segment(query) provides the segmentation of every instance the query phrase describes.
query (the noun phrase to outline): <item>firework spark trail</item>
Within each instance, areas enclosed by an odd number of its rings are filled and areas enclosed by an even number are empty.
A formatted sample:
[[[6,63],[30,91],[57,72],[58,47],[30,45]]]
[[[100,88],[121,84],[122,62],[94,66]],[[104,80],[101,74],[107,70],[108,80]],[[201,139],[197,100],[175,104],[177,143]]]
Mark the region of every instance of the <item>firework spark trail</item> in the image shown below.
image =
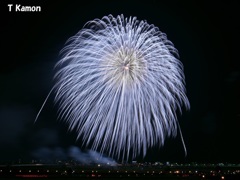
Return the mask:
[[[69,39],[68,44],[62,51],[63,56],[56,66],[60,68],[55,77],[57,81],[53,89],[56,91],[55,102],[60,103],[59,114],[60,118],[64,118],[69,125],[70,130],[77,129],[78,137],[83,139],[85,145],[89,146],[94,150],[107,153],[111,156],[117,155],[119,158],[128,159],[130,154],[132,158],[141,154],[145,156],[148,148],[154,146],[162,146],[166,137],[172,136],[176,136],[179,125],[177,120],[176,113],[178,109],[181,113],[181,106],[185,106],[187,110],[191,107],[185,92],[185,78],[183,72],[183,65],[178,59],[178,52],[172,43],[167,39],[166,35],[153,25],[149,25],[146,21],[139,21],[134,17],[126,18],[122,15],[115,17],[110,15],[102,18],[89,21],[76,35]],[[179,127],[180,133],[182,138],[181,131]]]

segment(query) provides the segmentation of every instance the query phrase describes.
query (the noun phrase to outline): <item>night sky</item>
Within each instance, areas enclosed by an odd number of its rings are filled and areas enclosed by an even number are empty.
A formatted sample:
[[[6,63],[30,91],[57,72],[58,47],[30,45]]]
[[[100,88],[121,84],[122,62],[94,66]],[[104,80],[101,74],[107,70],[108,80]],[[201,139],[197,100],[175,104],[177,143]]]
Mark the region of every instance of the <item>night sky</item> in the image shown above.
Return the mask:
[[[136,160],[150,161],[191,162],[240,162],[240,103],[240,69],[238,64],[239,59],[239,7],[236,1],[218,2],[209,4],[208,1],[189,2],[185,1],[159,1],[155,0],[137,1],[94,1],[90,0],[85,3],[72,1],[59,2],[51,3],[44,0],[40,1],[14,1],[13,4],[30,5],[41,5],[42,12],[8,12],[8,2],[1,1],[1,26],[0,91],[0,162],[10,160],[23,159],[30,160],[41,156],[35,155],[43,148],[48,150],[47,157],[58,149],[60,159],[70,146],[81,147],[81,142],[76,140],[76,133],[68,131],[66,124],[62,121],[57,119],[57,105],[53,104],[54,95],[50,96],[37,122],[34,125],[34,120],[43,102],[54,84],[53,77],[55,72],[54,65],[60,58],[59,53],[68,38],[76,34],[87,21],[110,14],[114,16],[121,14],[125,16],[136,16],[141,20],[147,20],[148,24],[153,24],[166,34],[178,50],[184,67],[187,93],[191,106],[190,112],[183,110],[182,116],[178,115],[181,128],[188,152],[187,158],[185,157],[180,135],[175,138],[169,138],[160,150],[155,148],[150,149],[145,159],[140,158]],[[81,150],[85,152],[86,148]]]

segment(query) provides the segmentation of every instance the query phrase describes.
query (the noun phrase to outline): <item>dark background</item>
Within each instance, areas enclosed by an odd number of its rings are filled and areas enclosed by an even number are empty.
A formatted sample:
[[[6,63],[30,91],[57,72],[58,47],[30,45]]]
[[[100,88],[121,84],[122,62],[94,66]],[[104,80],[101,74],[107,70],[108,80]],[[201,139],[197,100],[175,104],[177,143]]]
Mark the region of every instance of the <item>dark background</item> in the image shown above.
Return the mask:
[[[167,139],[165,145],[160,150],[155,148],[150,149],[145,159],[139,158],[138,160],[146,161],[197,162],[227,162],[240,163],[239,135],[240,131],[240,112],[239,107],[240,93],[239,42],[239,7],[236,1],[209,2],[205,1],[158,1],[154,0],[140,1],[92,1],[80,2],[74,1],[54,2],[43,1],[1,1],[1,26],[0,89],[0,162],[10,160],[23,159],[30,160],[36,158],[35,153],[39,148],[46,148],[50,151],[59,148],[64,150],[73,145],[81,147],[81,142],[77,141],[75,132],[69,132],[65,123],[57,119],[57,108],[54,104],[52,95],[47,102],[37,122],[34,125],[34,120],[42,104],[53,85],[54,65],[60,58],[59,53],[68,38],[76,34],[87,21],[110,14],[115,16],[123,13],[125,17],[134,16],[158,27],[161,31],[166,33],[168,37],[179,51],[180,59],[184,65],[187,93],[191,106],[191,111],[184,111],[183,116],[178,116],[188,152],[185,158],[180,136]],[[8,12],[8,6],[11,2],[15,4],[28,5],[41,5],[42,12]]]

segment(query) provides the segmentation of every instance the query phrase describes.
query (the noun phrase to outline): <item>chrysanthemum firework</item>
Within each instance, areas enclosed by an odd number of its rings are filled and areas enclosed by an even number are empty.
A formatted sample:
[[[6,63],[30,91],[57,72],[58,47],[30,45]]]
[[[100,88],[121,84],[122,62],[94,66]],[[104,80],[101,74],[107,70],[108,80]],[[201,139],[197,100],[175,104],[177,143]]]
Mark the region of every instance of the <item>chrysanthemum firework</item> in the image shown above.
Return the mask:
[[[102,18],[89,21],[76,35],[69,39],[67,46],[62,51],[63,55],[62,59],[58,62],[57,67],[60,68],[55,76],[56,82],[54,89],[56,93],[55,100],[60,104],[59,113],[60,117],[66,121],[69,126],[70,130],[76,130],[84,145],[101,152],[107,153],[111,156],[116,156],[121,159],[133,158],[140,154],[145,156],[148,148],[155,146],[162,146],[166,137],[171,136],[176,136],[178,127],[178,123],[175,111],[180,110],[183,105],[188,109],[190,106],[185,91],[185,83],[182,64],[178,59],[178,52],[167,38],[166,34],[162,33],[156,26],[148,24],[146,21],[140,21],[135,17],[126,18],[122,15],[115,17],[110,15]]]

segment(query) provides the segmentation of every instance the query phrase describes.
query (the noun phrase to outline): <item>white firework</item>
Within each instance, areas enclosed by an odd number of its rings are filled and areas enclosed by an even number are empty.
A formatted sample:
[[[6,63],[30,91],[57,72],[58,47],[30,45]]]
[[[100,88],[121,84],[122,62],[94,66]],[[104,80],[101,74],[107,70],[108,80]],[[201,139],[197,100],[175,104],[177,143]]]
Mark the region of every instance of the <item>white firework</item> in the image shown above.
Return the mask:
[[[122,15],[115,17],[110,15],[102,18],[90,21],[74,36],[68,41],[68,45],[63,50],[63,56],[57,65],[59,69],[55,77],[57,81],[53,89],[56,91],[55,101],[60,104],[59,112],[60,118],[64,119],[69,126],[70,130],[76,130],[79,136],[83,141],[86,146],[94,150],[98,150],[103,153],[123,159],[133,158],[141,154],[145,156],[148,148],[155,146],[162,146],[166,137],[172,136],[176,136],[179,125],[177,120],[176,113],[178,109],[181,113],[181,106],[185,106],[188,110],[190,106],[186,93],[183,69],[183,65],[178,59],[178,52],[174,47],[173,43],[168,40],[166,35],[153,25],[149,25],[146,21],[140,21],[135,17],[126,18]]]

